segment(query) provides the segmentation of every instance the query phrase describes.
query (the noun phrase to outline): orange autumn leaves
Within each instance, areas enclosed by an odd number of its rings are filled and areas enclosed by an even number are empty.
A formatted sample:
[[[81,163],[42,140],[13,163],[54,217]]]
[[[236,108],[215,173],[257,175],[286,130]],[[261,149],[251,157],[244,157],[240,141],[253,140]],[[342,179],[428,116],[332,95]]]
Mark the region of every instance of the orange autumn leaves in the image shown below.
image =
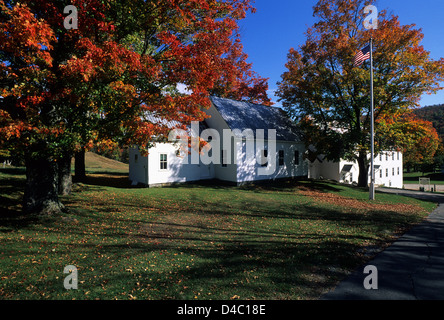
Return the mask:
[[[43,102],[48,95],[37,87],[43,79],[53,77],[47,69],[52,67],[53,60],[49,52],[52,48],[51,43],[56,40],[53,31],[45,22],[36,18],[25,5],[19,4],[12,8],[5,5],[4,1],[0,0],[0,8],[3,15],[8,16],[9,20],[0,20],[0,50],[18,63],[14,65],[4,60],[0,61],[0,78],[2,83],[10,84],[0,86],[0,97],[5,100],[16,96],[16,112],[6,109],[0,110],[0,139],[20,138],[23,132],[33,130],[44,131],[48,129],[44,126],[36,129],[27,119],[15,119],[14,115],[18,113],[26,113],[27,117],[34,117],[38,115],[38,111],[30,106]]]
[[[54,33],[48,24],[42,20],[38,19],[32,14],[27,6],[23,4],[18,4],[11,9],[6,6],[3,0],[0,0],[0,8],[3,14],[9,16],[8,21],[0,21],[0,30],[4,31],[0,33],[0,38],[1,50],[6,52],[23,61],[27,68],[31,68],[35,65],[44,65],[52,66],[52,58],[49,52],[52,47],[51,42],[56,40]],[[2,62],[2,71],[8,70],[6,65]]]
[[[384,115],[380,116],[377,122],[378,134],[381,140],[396,141],[398,146],[404,153],[404,163],[423,163],[430,162],[434,156],[442,142],[436,130],[431,122],[421,119],[412,112],[404,114],[399,113],[391,115]]]
[[[444,58],[432,59],[431,54],[421,44],[424,37],[423,31],[414,25],[402,25],[399,18],[379,8],[378,29],[370,31],[364,29],[361,21],[365,18],[364,7],[375,2],[368,0],[319,0],[314,8],[315,23],[306,32],[306,42],[297,49],[290,49],[285,72],[279,85],[278,95],[287,111],[298,119],[305,127],[307,137],[320,153],[326,155],[328,159],[350,158],[360,163],[360,185],[366,185],[366,173],[368,165],[367,155],[370,151],[370,136],[371,126],[370,63],[366,62],[360,67],[353,67],[353,58],[359,50],[363,48],[373,39],[374,99],[376,129],[376,152],[393,149],[403,149],[407,156],[427,158],[434,155],[437,143],[436,134],[430,125],[412,116],[410,111],[419,106],[420,98],[426,93],[435,93],[443,89],[442,84],[444,77]]]
[[[71,3],[79,9],[79,29],[67,31],[63,27],[63,8],[61,4],[44,1],[22,1],[20,5],[14,1],[0,0],[3,15],[0,20],[0,52],[6,53],[0,62],[1,80],[6,81],[0,90],[0,96],[9,101],[1,107],[0,127],[3,133],[1,141],[10,143],[16,148],[26,145],[23,140],[10,141],[11,133],[29,129],[35,134],[37,129],[42,127],[64,131],[63,148],[71,150],[80,145],[90,145],[91,139],[122,141],[129,144],[135,143],[145,147],[149,145],[149,136],[166,133],[166,127],[146,121],[143,116],[147,112],[155,114],[167,120],[175,120],[185,125],[194,120],[202,120],[205,116],[201,109],[209,106],[209,94],[230,96],[257,102],[270,103],[266,93],[268,88],[267,81],[252,71],[239,39],[237,21],[245,17],[247,11],[254,11],[249,0],[198,0],[190,1],[160,0],[152,2],[103,2],[95,0],[76,0]],[[178,94],[174,89],[179,82],[188,88],[189,95]]]

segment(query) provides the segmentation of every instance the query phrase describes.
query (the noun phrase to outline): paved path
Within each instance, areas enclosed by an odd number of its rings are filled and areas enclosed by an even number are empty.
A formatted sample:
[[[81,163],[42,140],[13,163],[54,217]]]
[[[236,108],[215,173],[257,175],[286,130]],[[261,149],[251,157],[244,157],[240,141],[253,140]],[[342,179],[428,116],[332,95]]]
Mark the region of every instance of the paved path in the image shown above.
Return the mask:
[[[396,242],[379,254],[371,261],[367,265],[377,266],[378,289],[366,290],[363,285],[366,277],[375,273],[363,273],[366,264],[354,272],[333,290],[322,297],[323,300],[444,300],[444,195],[416,192],[415,191],[381,188],[377,191],[394,193],[414,197],[439,203],[439,207],[422,223],[416,226],[400,238]]]

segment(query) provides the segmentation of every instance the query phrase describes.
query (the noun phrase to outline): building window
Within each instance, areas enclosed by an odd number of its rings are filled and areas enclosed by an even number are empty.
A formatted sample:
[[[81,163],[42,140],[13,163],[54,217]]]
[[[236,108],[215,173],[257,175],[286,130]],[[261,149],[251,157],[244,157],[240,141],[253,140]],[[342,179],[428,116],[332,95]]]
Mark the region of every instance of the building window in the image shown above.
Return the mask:
[[[395,153],[393,151],[392,156],[392,160],[395,160]]]
[[[260,161],[261,167],[267,167],[268,165],[268,150],[264,149],[261,153],[261,157]]]
[[[388,158],[388,153],[386,153],[386,161],[390,160]]]
[[[378,170],[380,171],[380,178],[383,178],[383,173],[382,169]]]
[[[227,167],[227,150],[222,150],[221,157],[221,163],[222,167]]]
[[[299,152],[297,149],[294,154],[294,163],[295,165],[299,165],[300,161],[299,156]]]
[[[397,171],[397,175],[400,175],[400,168],[398,166]]]
[[[392,168],[392,176],[396,175],[395,174],[395,168]]]
[[[379,154],[379,160],[382,161],[383,159],[382,158],[382,154],[383,153]]]
[[[160,154],[160,170],[167,170],[168,167],[167,162],[167,154]]]
[[[400,152],[397,152],[397,160],[400,160]]]
[[[353,174],[354,173],[350,172],[350,183],[353,183]]]
[[[279,156],[278,160],[279,166],[283,166],[284,164],[284,150],[279,150],[278,156]]]
[[[138,162],[138,154],[135,154],[134,156],[134,160],[137,165]]]
[[[389,175],[389,171],[387,167],[386,169],[386,177],[390,176]]]

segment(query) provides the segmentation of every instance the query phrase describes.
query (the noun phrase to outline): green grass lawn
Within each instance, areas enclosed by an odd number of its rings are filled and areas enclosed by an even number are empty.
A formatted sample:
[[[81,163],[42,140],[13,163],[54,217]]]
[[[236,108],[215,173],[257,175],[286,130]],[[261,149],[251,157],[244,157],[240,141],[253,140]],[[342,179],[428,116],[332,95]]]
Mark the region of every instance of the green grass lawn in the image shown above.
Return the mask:
[[[200,184],[161,188],[131,188],[126,176],[117,174],[89,176],[89,182],[75,185],[73,195],[61,198],[70,213],[39,219],[20,216],[20,202],[24,180],[23,169],[0,169],[0,299],[317,299],[323,293],[330,289],[350,271],[370,259],[364,248],[375,245],[384,246],[410,226],[419,222],[437,206],[431,203],[389,194],[377,194],[376,204],[369,204],[367,191],[326,182],[290,182],[261,186],[234,187]],[[77,266],[79,281],[77,290],[66,290],[63,285],[66,275],[62,271],[67,264]]]
[[[430,173],[415,172],[405,173],[404,171],[404,184],[418,184],[419,182],[419,178],[422,177],[430,178],[430,182],[431,184],[444,185],[444,173],[434,173],[430,172]]]

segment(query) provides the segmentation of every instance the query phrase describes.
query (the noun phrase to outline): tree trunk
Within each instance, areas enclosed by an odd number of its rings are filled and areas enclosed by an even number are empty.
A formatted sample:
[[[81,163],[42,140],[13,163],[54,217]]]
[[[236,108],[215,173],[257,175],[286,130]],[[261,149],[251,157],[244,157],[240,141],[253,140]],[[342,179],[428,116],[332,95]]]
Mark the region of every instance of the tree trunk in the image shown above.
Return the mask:
[[[26,213],[35,213],[43,215],[49,215],[61,212],[64,208],[58,197],[58,183],[57,164],[53,159],[47,158],[34,159],[27,155],[25,160],[26,168],[26,182],[23,200],[23,211]]]
[[[368,187],[368,179],[369,167],[367,159],[367,155],[366,152],[359,152],[358,159],[359,172],[358,183],[358,187]]]
[[[86,177],[85,166],[85,151],[83,148],[82,150],[76,153],[75,154],[75,177],[76,181],[80,182],[84,182]]]
[[[58,191],[60,195],[68,195],[71,193],[72,189],[72,185],[71,164],[72,156],[70,152],[69,154],[65,154],[60,160],[59,158],[58,167]]]

